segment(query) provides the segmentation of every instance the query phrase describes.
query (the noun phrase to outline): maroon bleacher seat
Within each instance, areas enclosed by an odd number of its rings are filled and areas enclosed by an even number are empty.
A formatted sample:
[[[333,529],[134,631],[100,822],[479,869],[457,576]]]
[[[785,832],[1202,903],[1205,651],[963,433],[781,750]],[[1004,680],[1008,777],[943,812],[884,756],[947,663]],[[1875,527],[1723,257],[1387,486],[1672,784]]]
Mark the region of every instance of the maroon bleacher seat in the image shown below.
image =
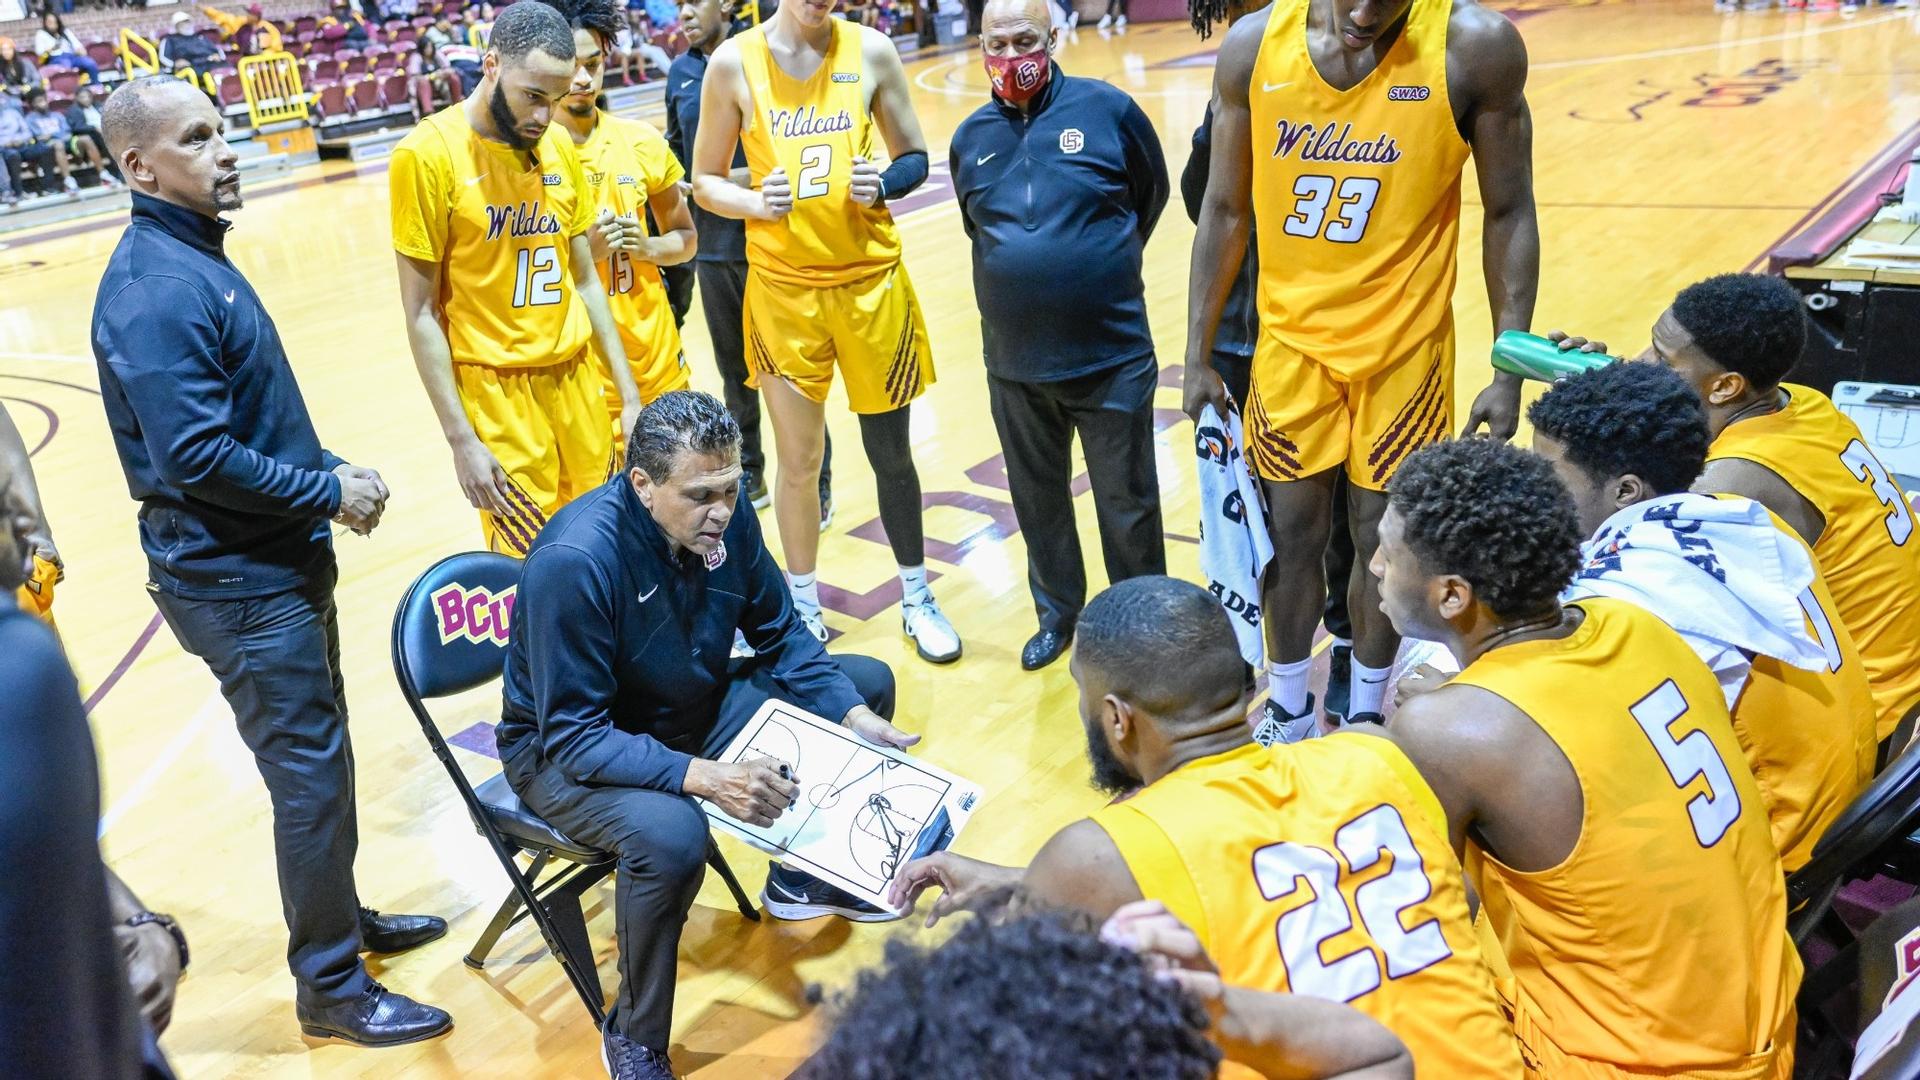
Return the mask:
[[[393,36],[393,44],[397,46],[414,44],[418,37],[418,33],[413,27],[406,27],[395,32]]]
[[[223,113],[245,112],[246,94],[242,79],[236,72],[221,76],[219,83],[218,101]]]
[[[50,95],[48,105],[51,112],[57,115],[62,114],[75,103],[72,98],[58,95]]]
[[[303,34],[317,32],[318,24],[318,16],[311,14],[297,16],[294,24],[296,33]]]
[[[383,108],[380,97],[380,89],[378,81],[372,78],[363,78],[351,84],[349,88],[349,99],[355,118],[377,116]]]
[[[340,74],[341,62],[330,58],[320,59],[316,58],[312,63],[312,81],[317,83],[323,81],[329,82],[338,81]]]
[[[434,15],[429,14],[422,14],[414,17],[411,21],[411,27],[417,31],[421,31],[429,27],[433,26],[436,20]]]
[[[341,82],[317,83],[311,88],[314,96],[312,108],[323,126],[351,119],[347,87]]]
[[[348,32],[346,26],[335,23],[321,28],[319,32],[322,39],[329,42],[336,42],[346,37]]]
[[[73,69],[62,67],[48,67],[41,69],[50,97],[72,97],[82,81],[81,73]]]
[[[87,55],[102,69],[103,73],[108,69],[118,67],[118,56],[116,47],[112,41],[92,41],[87,44],[86,49]]]
[[[388,113],[401,113],[412,114],[416,111],[414,97],[412,91],[412,77],[401,71],[384,77],[380,84],[380,97]]]
[[[368,70],[368,61],[365,55],[355,53],[344,60],[341,73],[343,78],[354,78],[365,74]],[[340,53],[335,53],[336,58],[340,57]]]
[[[309,29],[300,30],[294,37],[303,54],[312,50],[318,36],[316,31]]]

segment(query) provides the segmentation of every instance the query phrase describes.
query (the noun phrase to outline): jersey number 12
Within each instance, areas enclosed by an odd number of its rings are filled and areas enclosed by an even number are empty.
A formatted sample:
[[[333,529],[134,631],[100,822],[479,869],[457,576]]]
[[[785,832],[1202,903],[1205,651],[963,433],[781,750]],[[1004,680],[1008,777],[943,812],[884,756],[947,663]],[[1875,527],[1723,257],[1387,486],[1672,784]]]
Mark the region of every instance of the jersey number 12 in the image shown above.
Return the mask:
[[[563,271],[558,261],[556,247],[543,245],[536,249],[518,249],[512,306],[516,308],[553,305],[561,302],[562,294],[560,287]]]

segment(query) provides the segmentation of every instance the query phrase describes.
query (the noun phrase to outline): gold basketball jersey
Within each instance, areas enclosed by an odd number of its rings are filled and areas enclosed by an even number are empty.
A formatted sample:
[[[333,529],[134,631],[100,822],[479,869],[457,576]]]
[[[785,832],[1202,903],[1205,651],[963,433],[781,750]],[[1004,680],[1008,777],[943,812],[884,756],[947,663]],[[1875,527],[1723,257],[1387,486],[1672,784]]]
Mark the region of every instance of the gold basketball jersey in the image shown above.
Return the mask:
[[[1775,472],[1824,515],[1825,528],[1812,550],[1842,620],[1859,647],[1876,705],[1878,738],[1885,739],[1908,709],[1920,701],[1920,538],[1914,538],[1914,518],[1903,491],[1864,441],[1858,427],[1824,395],[1803,385],[1781,384],[1789,403],[1779,411],[1738,421],[1725,428],[1710,447],[1709,461],[1730,458],[1750,460]]]
[[[1251,79],[1252,189],[1259,262],[1258,304],[1262,333],[1352,379],[1381,370],[1449,326],[1459,222],[1460,175],[1470,150],[1459,133],[1448,91],[1446,50],[1450,0],[1418,0],[1378,67],[1353,88],[1342,92],[1329,85],[1313,63],[1307,43],[1308,0],[1281,0],[1273,7]]]
[[[634,260],[627,252],[613,252],[596,266],[644,403],[683,378],[682,344],[658,266]],[[650,124],[601,113],[591,137],[577,148],[587,184],[592,191],[596,209],[639,218],[643,232],[647,232],[647,200],[673,187],[685,174],[662,134]],[[619,401],[608,374],[609,402],[617,408]]]
[[[1268,749],[1255,744],[1188,764],[1092,817],[1113,840],[1143,891],[1193,928],[1229,983],[1271,991],[1290,991],[1351,1004],[1374,1017],[1407,1042],[1420,1075],[1451,1078],[1520,1076],[1520,1060],[1468,918],[1463,881],[1439,802],[1398,747],[1379,736],[1353,733]]]
[[[1734,733],[1722,689],[1691,648],[1659,618],[1624,600],[1578,600],[1585,619],[1568,637],[1500,646],[1472,662],[1453,682],[1494,693],[1532,718],[1557,744],[1579,779],[1584,802],[1581,834],[1569,858],[1549,870],[1520,873],[1470,843],[1466,868],[1511,970],[1515,1028],[1529,1058],[1553,1062],[1546,1076],[1609,1075],[1616,1071],[1764,1073],[1791,1046],[1800,961],[1786,932],[1784,878],[1759,791]]]
[[[570,240],[590,228],[596,210],[570,137],[560,125],[551,125],[530,153],[476,134],[467,119],[464,104],[457,102],[418,124],[393,150],[389,174],[393,247],[404,256],[441,264],[440,311],[454,362],[505,368],[548,366],[576,359],[588,345],[591,329],[585,305],[574,288],[570,267]]]
[[[774,168],[784,168],[793,191],[793,210],[778,221],[746,221],[748,262],[754,271],[775,282],[808,286],[836,286],[866,278],[899,262],[901,247],[891,213],[884,207],[864,207],[850,198],[848,189],[854,157],[885,157],[867,106],[868,74],[864,68],[859,25],[834,18],[832,42],[819,68],[803,81],[786,74],[772,58],[763,26],[735,35],[753,106],[742,128],[741,140],[756,187]]]

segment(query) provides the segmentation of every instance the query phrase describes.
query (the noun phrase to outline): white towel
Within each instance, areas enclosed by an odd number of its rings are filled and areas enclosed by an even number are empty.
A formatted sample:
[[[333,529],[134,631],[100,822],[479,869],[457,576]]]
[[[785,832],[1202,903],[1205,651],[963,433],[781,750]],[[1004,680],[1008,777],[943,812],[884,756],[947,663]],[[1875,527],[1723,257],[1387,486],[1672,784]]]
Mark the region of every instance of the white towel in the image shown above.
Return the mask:
[[[1623,508],[1605,521],[1583,548],[1584,566],[1564,596],[1568,600],[1599,596],[1625,600],[1652,612],[1676,630],[1718,677],[1731,709],[1750,671],[1749,655],[1763,655],[1809,671],[1829,668],[1828,649],[1807,630],[1807,619],[1823,620],[1810,588],[1816,572],[1807,547],[1777,528],[1764,507],[1748,499],[1685,493],[1660,497]]]
[[[1264,661],[1260,580],[1273,553],[1260,491],[1240,450],[1244,443],[1241,419],[1237,411],[1230,412],[1224,422],[1209,404],[1195,427],[1200,508],[1200,566],[1208,587],[1230,616],[1243,657],[1258,670]]]

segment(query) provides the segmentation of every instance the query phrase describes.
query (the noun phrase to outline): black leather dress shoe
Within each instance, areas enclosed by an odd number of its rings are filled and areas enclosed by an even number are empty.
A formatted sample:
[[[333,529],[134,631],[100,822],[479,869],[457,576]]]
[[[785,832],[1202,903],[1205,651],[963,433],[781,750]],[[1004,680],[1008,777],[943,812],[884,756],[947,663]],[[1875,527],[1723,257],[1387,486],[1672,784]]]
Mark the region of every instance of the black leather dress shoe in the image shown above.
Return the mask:
[[[1066,651],[1072,640],[1072,633],[1043,628],[1030,638],[1022,650],[1021,663],[1024,670],[1032,671],[1047,666],[1056,660]]]
[[[364,1047],[385,1047],[415,1042],[439,1036],[451,1030],[454,1022],[447,1012],[388,990],[375,982],[357,999],[317,1008],[299,1002],[295,1009],[303,1034],[320,1038],[333,1038]]]
[[[359,910],[359,922],[364,951],[376,953],[396,953],[411,949],[444,936],[448,928],[444,919],[432,916],[384,914],[362,906]]]

